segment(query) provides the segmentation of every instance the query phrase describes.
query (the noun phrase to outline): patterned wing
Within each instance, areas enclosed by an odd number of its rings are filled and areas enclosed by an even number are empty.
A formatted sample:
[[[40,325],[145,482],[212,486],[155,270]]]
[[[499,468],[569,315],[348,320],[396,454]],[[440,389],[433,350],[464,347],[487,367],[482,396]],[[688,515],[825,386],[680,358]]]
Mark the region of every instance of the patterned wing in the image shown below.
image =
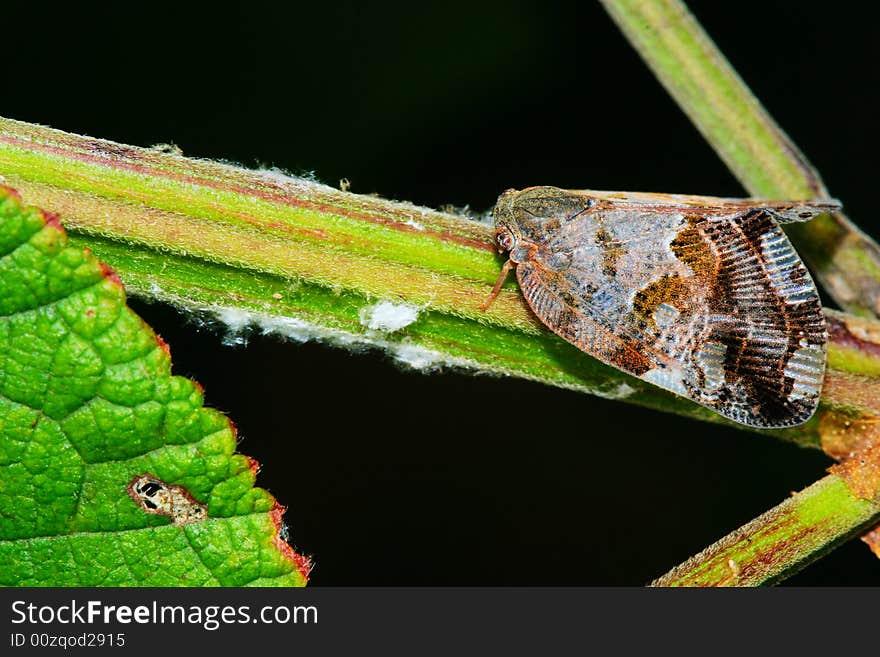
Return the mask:
[[[833,213],[841,210],[841,203],[834,199],[824,199],[804,201],[767,200],[763,199],[742,199],[692,195],[593,191],[587,190],[573,193],[591,198],[597,201],[617,206],[639,207],[660,213],[677,212],[707,217],[738,216],[757,208],[765,210],[779,223],[805,222],[823,213]],[[572,192],[559,189],[568,195]],[[534,189],[552,189],[547,187]]]
[[[819,297],[809,273],[776,221],[777,213],[771,209],[754,209],[729,221],[700,220],[680,235],[678,249],[682,259],[686,258],[688,240],[709,246],[717,256],[717,270],[707,298],[707,306],[711,314],[698,343],[689,351],[692,377],[684,382],[686,388],[708,405],[738,422],[758,427],[783,427],[803,423],[811,417],[817,407],[824,377],[827,345],[827,331]]]
[[[744,213],[722,212],[720,217],[700,212],[672,217],[655,211],[611,217],[584,218],[584,226],[565,226],[528,260],[518,265],[517,274],[524,296],[538,317],[561,337],[600,360],[706,406],[737,422],[758,427],[786,427],[809,420],[817,405],[824,375],[827,335],[820,303],[810,275],[774,219],[805,219],[808,209],[790,205],[781,208],[748,206]]]

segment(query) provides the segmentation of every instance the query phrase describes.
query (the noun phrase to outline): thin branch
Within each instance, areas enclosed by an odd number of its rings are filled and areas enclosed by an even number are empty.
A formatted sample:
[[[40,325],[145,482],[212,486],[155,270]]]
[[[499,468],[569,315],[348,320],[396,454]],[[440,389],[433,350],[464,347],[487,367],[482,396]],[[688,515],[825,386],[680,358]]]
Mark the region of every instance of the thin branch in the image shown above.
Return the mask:
[[[651,586],[756,586],[776,583],[798,571],[836,546],[876,523],[880,514],[880,500],[868,500],[857,498],[844,478],[834,475],[829,475],[740,528],[653,582]]]
[[[680,0],[600,0],[611,16],[663,85],[750,194],[758,197],[796,200],[827,197],[828,193],[817,172],[795,145],[769,115]],[[880,308],[880,247],[843,214],[822,216],[809,223],[792,227],[788,232],[822,284],[840,307],[860,315],[875,316]]]

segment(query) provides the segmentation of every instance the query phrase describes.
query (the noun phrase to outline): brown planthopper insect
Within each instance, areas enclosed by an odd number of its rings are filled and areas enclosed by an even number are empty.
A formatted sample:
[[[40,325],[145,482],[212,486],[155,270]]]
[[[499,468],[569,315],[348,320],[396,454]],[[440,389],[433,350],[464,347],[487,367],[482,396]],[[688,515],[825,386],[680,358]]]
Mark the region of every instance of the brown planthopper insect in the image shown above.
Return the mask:
[[[778,224],[801,221],[841,209],[838,201],[772,201],[679,195],[564,190],[552,187],[533,187],[521,191],[509,190],[501,195],[494,210],[495,240],[500,250],[510,255],[484,309],[495,299],[508,272],[514,266],[522,293],[537,317],[559,336],[601,361],[703,405],[735,421],[755,427],[787,427],[803,423],[813,415],[819,400],[825,369],[827,334],[820,300],[809,273]]]

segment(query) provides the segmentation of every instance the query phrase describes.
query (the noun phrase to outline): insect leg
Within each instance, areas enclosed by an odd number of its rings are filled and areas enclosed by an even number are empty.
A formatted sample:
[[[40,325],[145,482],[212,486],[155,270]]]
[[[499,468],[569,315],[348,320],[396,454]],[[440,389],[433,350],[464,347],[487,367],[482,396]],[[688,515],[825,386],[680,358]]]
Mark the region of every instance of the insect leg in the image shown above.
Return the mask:
[[[509,259],[504,264],[497,280],[487,300],[481,305],[480,310],[485,312],[497,297],[503,284],[509,273],[516,263]]]

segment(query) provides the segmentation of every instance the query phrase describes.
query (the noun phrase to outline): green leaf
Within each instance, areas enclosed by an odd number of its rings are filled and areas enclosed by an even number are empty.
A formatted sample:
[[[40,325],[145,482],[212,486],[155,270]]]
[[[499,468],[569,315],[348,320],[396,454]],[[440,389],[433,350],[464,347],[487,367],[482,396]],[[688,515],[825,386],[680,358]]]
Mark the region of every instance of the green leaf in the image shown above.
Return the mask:
[[[86,250],[71,247],[56,217],[22,205],[16,192],[0,187],[0,585],[305,585],[310,564],[283,540],[282,508],[267,491],[253,487],[258,463],[235,452],[236,429],[222,413],[203,407],[202,388],[195,382],[172,375],[169,347],[126,304],[124,288],[114,273]],[[163,493],[180,503],[173,510],[151,509]],[[140,496],[132,484],[149,479],[154,486]]]

